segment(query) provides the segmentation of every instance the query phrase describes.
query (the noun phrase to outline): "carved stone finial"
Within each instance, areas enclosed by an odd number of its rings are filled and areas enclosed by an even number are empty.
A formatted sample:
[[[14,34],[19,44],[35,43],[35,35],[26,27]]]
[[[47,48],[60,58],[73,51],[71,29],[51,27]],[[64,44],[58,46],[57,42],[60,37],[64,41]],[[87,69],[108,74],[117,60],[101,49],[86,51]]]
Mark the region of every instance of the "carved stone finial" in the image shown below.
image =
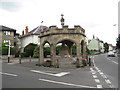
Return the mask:
[[[65,21],[63,17],[65,15],[61,14],[61,17],[62,15],[60,22],[61,20],[61,24],[63,28],[64,22]]]

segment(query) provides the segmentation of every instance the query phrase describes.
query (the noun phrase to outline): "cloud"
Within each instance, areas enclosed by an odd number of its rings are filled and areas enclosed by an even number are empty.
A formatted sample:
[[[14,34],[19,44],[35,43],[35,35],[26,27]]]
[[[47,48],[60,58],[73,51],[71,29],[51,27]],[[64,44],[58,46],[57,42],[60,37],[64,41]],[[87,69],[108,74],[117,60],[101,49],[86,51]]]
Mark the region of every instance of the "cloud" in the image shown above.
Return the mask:
[[[22,2],[21,4],[20,0],[1,0],[0,3],[0,9],[1,9],[11,12],[15,12],[19,10],[22,6]]]

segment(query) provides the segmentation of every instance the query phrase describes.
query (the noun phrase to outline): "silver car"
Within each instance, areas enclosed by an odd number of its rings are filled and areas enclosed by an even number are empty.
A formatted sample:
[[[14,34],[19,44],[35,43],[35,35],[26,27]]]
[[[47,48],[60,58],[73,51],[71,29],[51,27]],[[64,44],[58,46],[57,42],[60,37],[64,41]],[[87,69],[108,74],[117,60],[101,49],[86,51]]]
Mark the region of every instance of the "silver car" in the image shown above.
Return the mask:
[[[107,55],[109,57],[115,57],[115,53],[113,51],[109,51]]]

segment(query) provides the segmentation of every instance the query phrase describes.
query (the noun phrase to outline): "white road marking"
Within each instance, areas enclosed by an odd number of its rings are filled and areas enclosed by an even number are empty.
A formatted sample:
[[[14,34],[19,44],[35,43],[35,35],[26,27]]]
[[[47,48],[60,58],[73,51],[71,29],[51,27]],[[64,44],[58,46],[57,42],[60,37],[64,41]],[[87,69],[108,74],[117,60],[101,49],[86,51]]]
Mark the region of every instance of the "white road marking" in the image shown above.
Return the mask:
[[[94,62],[94,66],[94,67],[105,80],[105,82],[110,86],[108,87],[113,88],[113,85],[112,84],[105,74],[102,72],[101,71],[98,67],[97,68]],[[116,64],[118,64],[118,63],[114,61],[109,58],[105,57],[108,58],[106,59]],[[100,83],[100,80],[99,79],[95,79],[96,82],[99,83]],[[102,85],[97,85],[97,88],[102,88]],[[94,74],[93,77],[94,78],[98,75],[95,76]],[[92,60],[94,61],[94,59]],[[91,68],[90,70],[92,70]]]
[[[0,74],[12,76],[16,76],[14,77],[18,76],[18,75],[7,73],[0,72]]]
[[[100,83],[100,80],[99,79],[95,79],[96,84],[97,83]]]
[[[114,61],[109,58],[106,57],[107,59],[116,64],[118,64],[118,63]]]
[[[93,75],[93,78],[98,78],[97,75]]]
[[[105,73],[102,72],[98,72],[102,75]]]
[[[41,71],[34,70],[30,70],[30,71],[43,74],[54,76],[61,77],[65,75],[70,74],[70,72],[63,72],[55,74],[45,72]]]
[[[62,73],[54,74],[59,77],[66,75],[71,73],[69,72],[60,72]]]
[[[90,68],[91,71],[94,71],[93,68]]]
[[[107,84],[111,84],[110,80],[106,80],[105,78],[105,80]]]
[[[97,85],[97,88],[103,88],[102,85]]]
[[[107,78],[107,76],[103,74],[104,75],[100,75],[105,79]]]
[[[97,74],[94,72],[92,72],[92,74]]]
[[[113,85],[109,85],[110,88],[114,88],[114,86]]]
[[[112,60],[113,63],[118,64],[117,62],[113,61]]]
[[[80,85],[68,83],[56,81],[45,79],[39,79],[40,81],[44,81],[54,83],[66,85],[78,87],[89,88],[95,88],[97,87],[88,86]]]
[[[100,80],[99,79],[97,79],[98,77],[97,77],[95,70],[93,70],[93,68],[90,68],[91,71],[92,71],[93,77],[96,83],[100,83]],[[95,69],[95,67],[98,72],[101,72],[101,70],[100,71],[98,67],[96,67],[96,64],[95,65],[94,58],[93,58],[93,64]],[[103,88],[102,85],[97,85],[97,88]],[[94,72],[93,71],[94,71]]]

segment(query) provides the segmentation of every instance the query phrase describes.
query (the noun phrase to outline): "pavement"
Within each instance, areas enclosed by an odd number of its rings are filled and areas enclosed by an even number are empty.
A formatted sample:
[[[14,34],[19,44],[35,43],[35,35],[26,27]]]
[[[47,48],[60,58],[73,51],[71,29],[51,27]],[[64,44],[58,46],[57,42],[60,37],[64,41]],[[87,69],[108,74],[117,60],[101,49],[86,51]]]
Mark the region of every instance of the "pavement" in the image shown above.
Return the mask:
[[[32,58],[31,60],[29,59],[21,59],[21,65],[19,62],[19,58],[12,58],[11,60],[10,58],[10,62],[9,64],[7,59],[2,60],[4,61],[1,61],[10,65],[14,65],[15,64],[20,66],[29,67],[40,67],[35,64],[38,64],[38,60],[40,59],[36,58]],[[75,69],[77,67],[74,66],[73,68],[69,67],[61,67],[59,68],[71,69]],[[84,66],[87,67],[89,68],[91,66],[86,65],[88,66]],[[80,68],[82,68],[81,66]]]

